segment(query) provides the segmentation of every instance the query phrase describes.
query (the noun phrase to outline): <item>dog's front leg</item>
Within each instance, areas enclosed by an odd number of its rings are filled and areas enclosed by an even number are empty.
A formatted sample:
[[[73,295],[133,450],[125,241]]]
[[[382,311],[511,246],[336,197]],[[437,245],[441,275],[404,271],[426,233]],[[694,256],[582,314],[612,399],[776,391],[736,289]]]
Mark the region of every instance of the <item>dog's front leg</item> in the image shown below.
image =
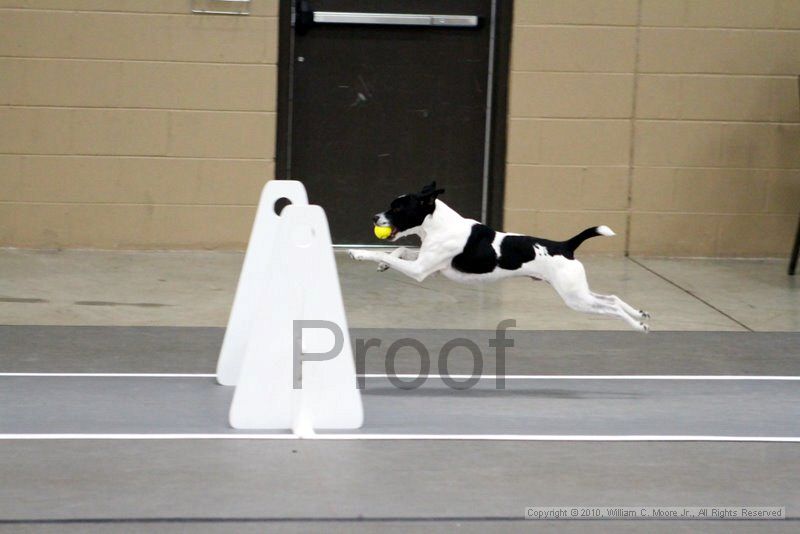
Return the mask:
[[[397,258],[404,259],[413,259],[411,251],[405,247],[399,247],[391,252],[389,255]],[[389,265],[383,262],[380,262],[377,268],[378,272],[383,272],[389,269]]]
[[[386,264],[393,269],[420,282],[439,269],[438,263],[433,262],[421,254],[417,259],[413,261],[407,260],[382,252],[363,250],[356,250],[352,249],[347,252],[353,259],[361,261],[373,261]]]

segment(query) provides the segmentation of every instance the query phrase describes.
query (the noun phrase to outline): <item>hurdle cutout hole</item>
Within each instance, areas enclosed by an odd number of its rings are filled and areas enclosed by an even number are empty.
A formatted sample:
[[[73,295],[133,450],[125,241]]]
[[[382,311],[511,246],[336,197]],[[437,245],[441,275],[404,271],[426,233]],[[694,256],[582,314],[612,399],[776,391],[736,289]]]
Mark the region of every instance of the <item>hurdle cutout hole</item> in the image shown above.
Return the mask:
[[[292,204],[291,200],[285,197],[281,197],[276,200],[273,206],[274,211],[279,217],[285,207]]]

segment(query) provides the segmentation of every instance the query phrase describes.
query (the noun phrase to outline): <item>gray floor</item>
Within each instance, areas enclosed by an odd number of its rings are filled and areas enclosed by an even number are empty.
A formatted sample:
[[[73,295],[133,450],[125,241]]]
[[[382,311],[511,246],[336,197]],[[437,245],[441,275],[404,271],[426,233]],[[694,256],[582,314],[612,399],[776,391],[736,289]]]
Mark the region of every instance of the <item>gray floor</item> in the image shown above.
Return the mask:
[[[767,523],[727,522],[699,524],[695,521],[651,522],[645,525],[635,522],[624,523],[619,521],[603,523],[596,522],[540,521],[534,524],[507,519],[496,520],[411,520],[399,518],[388,518],[384,520],[352,520],[334,521],[327,519],[320,521],[297,520],[293,519],[269,521],[256,518],[250,520],[224,520],[210,519],[167,521],[122,521],[30,523],[12,523],[5,526],[0,522],[0,533],[89,534],[112,532],[120,534],[136,533],[147,531],[169,534],[192,532],[203,532],[211,534],[236,532],[245,533],[324,532],[328,533],[377,532],[397,533],[420,532],[448,533],[453,531],[483,534],[487,532],[536,532],[565,534],[591,532],[622,534],[643,532],[690,533],[704,533],[757,532],[762,534],[781,533],[796,533],[798,528],[797,521],[787,521]]]
[[[437,378],[430,378],[418,389],[400,389],[384,378],[369,378],[362,393],[366,422],[360,430],[335,432],[355,436],[434,436],[438,435],[503,436],[549,435],[554,436],[714,436],[762,438],[790,437],[800,441],[800,388],[795,381],[629,380],[507,379],[504,389],[497,389],[496,379],[484,379],[470,389],[453,390]],[[7,434],[244,434],[228,427],[227,416],[234,389],[218,386],[212,378],[36,377],[0,377],[0,437]]]
[[[514,341],[514,347],[506,349],[505,374],[608,375],[777,375],[800,376],[800,332],[652,332],[646,335],[635,332],[601,331],[529,331],[510,329],[506,335]],[[214,373],[224,331],[217,327],[0,326],[0,372],[119,373]],[[489,344],[496,334],[489,330],[371,329],[353,328],[350,340],[378,338],[382,345],[367,352],[363,371],[370,373],[386,373],[386,351],[391,344],[404,337],[423,340],[435,368],[442,346],[451,339],[464,338],[477,344],[482,352],[485,374],[498,374],[495,350]],[[418,372],[420,358],[412,349],[398,351],[396,370],[402,373]],[[455,349],[448,361],[448,369],[455,373],[471,373],[473,359]]]
[[[14,441],[0,442],[0,474],[4,482],[0,502],[0,517],[5,520],[46,519],[127,519],[186,518],[198,520],[243,519],[262,520],[261,529],[289,519],[398,520],[407,529],[424,520],[449,525],[490,520],[515,521],[530,529],[536,526],[522,520],[524,506],[595,505],[716,505],[786,506],[788,516],[796,518],[800,498],[800,472],[797,468],[798,450],[795,444],[491,442],[460,441],[410,442],[356,441],[350,442],[229,440],[225,441]],[[638,527],[646,531],[673,531],[672,522],[646,522]],[[604,528],[593,522],[586,526],[588,532]],[[372,528],[381,529],[385,523],[376,520]],[[614,522],[609,531],[616,531],[620,523]],[[696,523],[693,528],[702,530],[705,524]]]
[[[507,379],[500,387],[497,380],[487,377],[471,388],[457,391],[432,376],[419,389],[402,389],[381,376],[365,379],[363,393],[366,423],[359,434],[446,435],[613,435],[775,437],[799,438],[800,382],[777,379],[800,376],[800,361],[794,354],[800,343],[800,333],[656,333],[647,336],[625,332],[535,332],[511,330],[506,334],[515,343],[506,356],[504,368],[500,368],[488,340],[496,334],[485,331],[354,329],[352,340],[378,338],[382,348],[403,337],[414,337],[431,352],[433,373],[437,373],[437,354],[445,341],[459,338],[472,340],[481,348],[483,375],[540,376],[544,378]],[[211,377],[172,377],[0,376],[0,433],[9,434],[168,434],[172,433],[229,434],[227,416],[233,389],[218,386]],[[0,326],[0,373],[213,373],[222,335],[222,329],[179,327],[106,327]],[[776,380],[635,380],[640,375],[776,376]],[[361,373],[387,375],[385,351],[378,348],[367,354]],[[473,357],[454,351],[448,360],[448,373],[473,374]],[[397,373],[418,373],[420,356],[410,350],[399,354],[394,368]],[[598,379],[567,379],[549,375],[598,375]],[[635,375],[628,379],[599,379],[606,375]]]
[[[793,443],[613,442],[325,440],[0,440],[0,532],[128,532],[315,531],[508,530],[531,529],[559,532],[677,532],[749,530],[787,532],[796,530],[800,503],[800,446]],[[529,380],[508,383],[508,390],[476,389],[459,392],[437,387],[433,381],[417,390],[399,391],[374,378],[364,392],[368,432],[495,431],[575,434],[585,432],[667,433],[672,432],[767,434],[797,433],[798,382],[703,381]],[[510,332],[517,345],[508,353],[507,374],[555,374],[800,375],[797,350],[800,333],[662,332],[646,336],[627,332]],[[222,433],[230,391],[205,378],[163,379],[0,376],[0,432],[111,431],[207,431],[209,420]],[[41,327],[0,327],[0,373],[212,373],[221,337],[220,328]],[[525,505],[785,505],[790,521],[763,523],[609,522],[529,523],[521,518]],[[464,335],[484,348],[487,372],[496,365],[488,346],[489,331],[361,330],[353,331],[353,337],[378,337],[385,347],[399,337],[414,334],[435,354],[446,340]],[[367,355],[366,372],[383,374],[384,352]],[[417,360],[411,354],[400,354],[398,372],[415,372]],[[468,372],[472,362],[453,353],[450,370],[455,373]]]
[[[225,326],[242,262],[242,253],[206,251],[96,251],[84,250],[40,251],[0,249],[0,324],[198,326]],[[800,278],[787,276],[785,260],[646,259],[638,258],[581,256],[591,287],[595,292],[615,294],[635,306],[652,312],[652,331],[800,331]],[[339,276],[350,326],[362,328],[435,328],[492,329],[501,319],[514,318],[522,330],[630,330],[620,319],[579,313],[567,308],[549,285],[522,279],[511,279],[489,284],[459,284],[435,275],[420,284],[391,270],[378,274],[373,264],[352,261],[344,254],[337,254]]]
[[[794,443],[732,442],[420,441],[198,440],[0,440],[0,532],[355,532],[461,531],[628,532],[795,532],[800,521],[800,446]],[[466,336],[482,348],[486,373],[496,369],[490,331],[501,319],[516,318],[515,347],[508,352],[505,368],[508,374],[565,375],[800,375],[800,316],[800,279],[785,276],[785,261],[674,260],[582,257],[593,290],[616,294],[653,314],[651,335],[633,333],[619,320],[577,313],[565,307],[549,286],[516,279],[483,286],[463,286],[434,276],[419,285],[391,271],[377,274],[373,267],[338,255],[339,273],[352,337],[380,337],[384,343],[366,356],[367,373],[385,373],[385,348],[401,336],[422,337],[434,357],[447,340]],[[0,250],[0,323],[20,327],[0,327],[0,373],[212,373],[242,259],[239,253],[211,252],[40,251]],[[668,422],[709,421],[701,430],[723,431],[726,425],[768,430],[774,411],[781,426],[798,410],[792,383],[783,383],[774,399],[768,382],[749,389],[746,383],[666,383],[613,383],[530,383],[509,395],[496,396],[496,391],[456,393],[427,388],[398,401],[393,390],[364,395],[368,411],[382,406],[403,428],[469,424],[472,410],[493,425],[499,420],[540,428],[564,423],[562,417],[581,406],[580,424],[593,425],[592,408],[638,416],[669,410]],[[522,508],[531,505],[638,505],[786,505],[789,522],[524,522]],[[120,391],[107,385],[58,396],[26,388],[27,409],[63,414],[68,398],[120,399]],[[107,414],[128,406],[132,417],[117,424],[142,424],[143,413],[164,425],[163,405],[143,394],[152,384],[139,387],[116,406],[103,406]],[[196,401],[188,389],[182,409],[203,424],[220,415],[226,400],[213,403],[215,392]],[[415,373],[419,361],[413,354],[400,353],[396,370]],[[472,362],[454,352],[449,368],[454,373],[470,372]],[[400,416],[417,407],[432,407],[415,421]],[[48,430],[71,422],[68,415],[55,418]],[[676,414],[674,402],[692,405]],[[660,431],[670,428],[645,420]],[[444,408],[456,418],[443,417]]]

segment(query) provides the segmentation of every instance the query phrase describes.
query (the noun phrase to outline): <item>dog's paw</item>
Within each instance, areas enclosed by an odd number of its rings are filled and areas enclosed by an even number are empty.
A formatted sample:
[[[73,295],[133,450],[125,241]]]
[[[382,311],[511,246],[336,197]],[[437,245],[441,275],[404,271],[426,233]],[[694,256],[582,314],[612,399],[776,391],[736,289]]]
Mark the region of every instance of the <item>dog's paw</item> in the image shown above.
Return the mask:
[[[651,318],[651,314],[648,312],[644,310],[639,310],[639,314],[642,319],[649,319]]]
[[[377,267],[377,272],[383,272],[389,269],[389,265],[385,263],[379,263]]]
[[[649,325],[648,325],[644,323],[639,323],[640,325],[640,331],[646,334],[649,333],[650,329]]]
[[[349,257],[355,260],[360,261],[366,259],[366,252],[364,251],[353,249],[348,249],[347,253],[348,253]]]

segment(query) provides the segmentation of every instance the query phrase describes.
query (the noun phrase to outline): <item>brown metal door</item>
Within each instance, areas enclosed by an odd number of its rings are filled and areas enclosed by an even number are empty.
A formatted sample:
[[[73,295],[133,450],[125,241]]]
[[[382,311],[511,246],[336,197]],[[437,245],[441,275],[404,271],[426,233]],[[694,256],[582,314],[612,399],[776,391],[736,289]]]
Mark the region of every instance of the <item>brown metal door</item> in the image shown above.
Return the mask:
[[[443,199],[465,216],[484,220],[486,212],[487,148],[487,123],[490,100],[489,79],[492,35],[492,0],[311,0],[294,4],[293,26],[282,39],[282,46],[290,46],[288,88],[283,89],[288,102],[284,112],[286,151],[278,160],[278,176],[304,181],[311,202],[326,209],[335,244],[361,244],[378,242],[372,235],[371,215],[381,210],[397,195],[416,190],[433,179],[448,191]]]

